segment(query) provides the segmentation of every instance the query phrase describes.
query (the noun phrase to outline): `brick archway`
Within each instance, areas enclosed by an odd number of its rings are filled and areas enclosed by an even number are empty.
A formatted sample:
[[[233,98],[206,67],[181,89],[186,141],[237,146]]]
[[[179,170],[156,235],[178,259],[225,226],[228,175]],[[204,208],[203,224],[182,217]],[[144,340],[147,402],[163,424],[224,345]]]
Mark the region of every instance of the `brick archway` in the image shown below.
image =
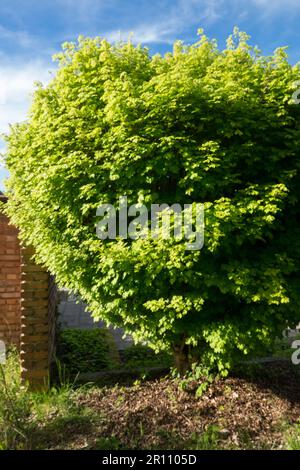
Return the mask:
[[[10,224],[8,218],[0,211],[0,339],[8,346],[13,344],[20,350],[22,379],[28,382],[32,388],[46,387],[49,382],[49,376],[55,352],[55,317],[57,297],[57,290],[53,279],[44,268],[35,264],[32,259],[34,253],[33,249],[22,247],[18,239],[18,230]],[[0,201],[6,203],[7,199],[0,194]]]

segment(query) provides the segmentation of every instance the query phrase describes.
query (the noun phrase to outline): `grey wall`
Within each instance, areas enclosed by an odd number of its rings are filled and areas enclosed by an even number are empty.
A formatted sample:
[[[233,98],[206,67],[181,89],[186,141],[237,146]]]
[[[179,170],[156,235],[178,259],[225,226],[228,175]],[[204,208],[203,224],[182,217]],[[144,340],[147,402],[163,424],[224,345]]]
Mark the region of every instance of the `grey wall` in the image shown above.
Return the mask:
[[[58,306],[58,324],[63,329],[83,329],[106,328],[106,324],[102,321],[95,322],[89,312],[85,303],[81,301],[79,297],[66,290],[60,290],[60,298]],[[127,336],[124,339],[124,329],[108,327],[115,339],[118,349],[121,350],[125,349],[131,345],[132,341],[131,337]]]

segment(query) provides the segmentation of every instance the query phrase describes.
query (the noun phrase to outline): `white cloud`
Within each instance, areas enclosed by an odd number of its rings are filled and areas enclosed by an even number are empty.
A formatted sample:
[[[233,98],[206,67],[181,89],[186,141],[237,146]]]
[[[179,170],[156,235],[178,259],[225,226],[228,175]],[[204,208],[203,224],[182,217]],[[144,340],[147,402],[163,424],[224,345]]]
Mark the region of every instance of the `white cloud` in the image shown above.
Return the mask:
[[[48,65],[40,61],[34,61],[26,64],[22,63],[6,66],[0,64],[0,134],[8,132],[10,124],[23,121],[26,119],[32,91],[34,90],[34,82],[39,81],[45,84],[51,79]],[[0,158],[0,190],[3,189],[3,180],[7,173]],[[0,154],[5,150],[4,142],[0,139]]]
[[[47,83],[51,77],[49,71],[48,65],[40,61],[36,61],[25,64],[23,63],[8,66],[0,64],[0,133],[6,132],[9,125],[26,119],[27,112],[30,100],[30,95],[34,88],[34,82],[39,81]]]
[[[133,33],[132,42],[145,44],[158,43],[172,44],[174,40],[179,38],[181,32],[188,28],[190,25],[195,24],[200,28],[205,22],[205,25],[213,23],[220,18],[220,8],[223,4],[225,0],[178,0],[172,8],[164,13],[161,13],[161,18],[157,20],[151,17],[147,23],[140,23],[129,30],[111,31],[103,35],[110,41],[124,40],[128,39],[129,35]]]
[[[65,17],[70,20],[83,23],[88,23],[92,20],[94,20],[96,15],[100,13],[107,5],[107,0],[53,0],[53,3],[57,3],[57,8],[61,10]],[[110,3],[115,3],[114,0],[110,0]]]
[[[33,43],[33,39],[27,31],[13,31],[4,27],[0,25],[0,38],[3,39],[15,42],[22,47],[31,47]]]
[[[112,31],[107,33],[103,35],[108,41],[112,42],[116,42],[120,40],[125,41],[130,37],[134,43],[142,43],[143,45],[147,44],[156,43],[160,43],[169,44],[173,43],[173,32],[166,28],[165,29],[159,24],[154,24],[150,25],[145,25],[134,28],[131,30],[126,30]]]

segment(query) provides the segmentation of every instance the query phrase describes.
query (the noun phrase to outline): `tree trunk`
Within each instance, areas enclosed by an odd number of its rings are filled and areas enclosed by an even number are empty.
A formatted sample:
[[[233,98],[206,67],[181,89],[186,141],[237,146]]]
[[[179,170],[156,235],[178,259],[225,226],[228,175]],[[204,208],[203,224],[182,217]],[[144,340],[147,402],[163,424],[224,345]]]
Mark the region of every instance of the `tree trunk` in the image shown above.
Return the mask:
[[[173,350],[175,365],[176,368],[182,377],[185,373],[189,370],[190,366],[189,350],[189,346],[185,344],[180,344],[182,345],[177,345],[173,347]]]

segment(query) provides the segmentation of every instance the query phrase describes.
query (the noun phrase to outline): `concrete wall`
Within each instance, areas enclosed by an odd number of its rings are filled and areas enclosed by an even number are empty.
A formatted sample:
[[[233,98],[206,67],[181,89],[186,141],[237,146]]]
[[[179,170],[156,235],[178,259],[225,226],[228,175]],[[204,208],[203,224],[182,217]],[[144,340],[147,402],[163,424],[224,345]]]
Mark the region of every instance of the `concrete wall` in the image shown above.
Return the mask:
[[[60,300],[58,306],[58,324],[63,329],[90,329],[107,327],[103,321],[95,322],[90,313],[85,303],[81,301],[79,297],[70,293],[66,290],[60,291],[59,296]],[[115,328],[109,327],[110,330],[115,340],[117,348],[120,350],[124,350],[132,344],[132,339],[128,336],[124,337],[124,332],[122,328]]]

